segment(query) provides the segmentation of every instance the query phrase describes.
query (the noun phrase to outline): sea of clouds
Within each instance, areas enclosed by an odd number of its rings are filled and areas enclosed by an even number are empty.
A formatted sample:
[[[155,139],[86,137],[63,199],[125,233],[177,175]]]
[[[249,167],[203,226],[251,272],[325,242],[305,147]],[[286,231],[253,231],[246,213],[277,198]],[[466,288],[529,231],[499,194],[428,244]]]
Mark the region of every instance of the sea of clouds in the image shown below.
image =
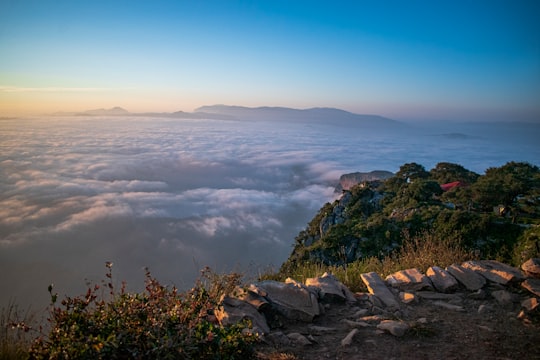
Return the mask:
[[[53,282],[60,296],[80,294],[86,289],[86,282],[103,280],[106,261],[112,261],[116,281],[126,280],[130,289],[139,290],[143,287],[145,266],[163,283],[188,289],[205,265],[219,272],[242,271],[252,276],[271,267],[278,268],[291,252],[295,237],[324,203],[336,199],[335,187],[341,174],[358,171],[387,170],[396,172],[403,163],[417,162],[429,169],[442,161],[455,162],[481,174],[489,166],[500,166],[509,161],[526,161],[539,166],[540,148],[533,133],[539,126],[529,125],[525,128],[512,124],[503,126],[462,124],[458,130],[454,124],[438,129],[413,127],[409,130],[366,132],[357,127],[345,128],[328,125],[288,124],[256,121],[252,122],[129,117],[53,117],[25,119],[0,119],[0,307],[12,301],[25,306],[45,307],[48,300],[47,286]]]

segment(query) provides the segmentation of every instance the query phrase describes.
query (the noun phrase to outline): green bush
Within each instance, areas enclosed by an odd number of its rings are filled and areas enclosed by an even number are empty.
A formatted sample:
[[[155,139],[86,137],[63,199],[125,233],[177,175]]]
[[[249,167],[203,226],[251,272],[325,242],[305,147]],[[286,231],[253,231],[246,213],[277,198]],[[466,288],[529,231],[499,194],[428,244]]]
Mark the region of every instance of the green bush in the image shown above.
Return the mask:
[[[37,339],[30,349],[30,358],[37,359],[244,359],[253,357],[252,343],[258,338],[245,330],[246,324],[239,324],[225,327],[218,324],[213,313],[222,295],[232,290],[238,283],[240,276],[235,274],[220,276],[213,273],[208,269],[204,270],[201,278],[192,289],[184,293],[178,292],[176,288],[163,286],[147,271],[145,292],[139,293],[127,293],[124,284],[118,293],[113,286],[111,264],[107,263],[107,280],[102,283],[109,292],[104,294],[100,285],[91,286],[85,295],[73,298],[67,297],[62,301],[60,306],[56,306],[56,295],[49,286],[52,303],[50,315],[50,333]]]

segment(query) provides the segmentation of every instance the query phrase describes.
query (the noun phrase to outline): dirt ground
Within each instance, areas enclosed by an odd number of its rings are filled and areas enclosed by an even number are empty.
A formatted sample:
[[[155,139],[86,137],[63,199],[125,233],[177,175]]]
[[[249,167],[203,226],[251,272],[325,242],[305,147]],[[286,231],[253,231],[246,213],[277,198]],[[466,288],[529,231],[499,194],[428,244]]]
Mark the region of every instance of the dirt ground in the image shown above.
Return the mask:
[[[468,298],[466,294],[460,294],[463,300],[459,304],[465,311],[459,311],[442,308],[434,304],[432,300],[421,300],[411,305],[403,305],[399,319],[411,326],[404,336],[398,337],[377,330],[375,322],[368,327],[360,327],[351,344],[343,347],[341,342],[352,329],[342,319],[358,320],[354,316],[361,307],[344,304],[331,304],[325,314],[315,319],[313,325],[336,329],[319,335],[310,330],[309,325],[301,322],[285,322],[281,328],[272,330],[286,333],[299,332],[313,341],[311,345],[283,345],[262,344],[258,346],[259,357],[266,360],[321,359],[517,359],[540,359],[540,322],[537,315],[531,321],[530,317],[524,320],[517,317],[521,309],[519,301],[530,296],[526,293],[518,294],[515,303],[502,306],[492,298],[487,300],[476,300]],[[485,311],[480,314],[478,310],[481,305],[485,305]]]

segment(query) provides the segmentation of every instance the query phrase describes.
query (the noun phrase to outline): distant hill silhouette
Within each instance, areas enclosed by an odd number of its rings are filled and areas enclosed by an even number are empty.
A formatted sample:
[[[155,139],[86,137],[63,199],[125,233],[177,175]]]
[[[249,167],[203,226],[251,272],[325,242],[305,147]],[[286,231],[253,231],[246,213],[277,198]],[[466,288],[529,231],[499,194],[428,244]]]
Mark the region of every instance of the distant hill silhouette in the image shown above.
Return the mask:
[[[240,121],[268,121],[286,123],[320,124],[353,127],[359,126],[364,129],[399,129],[407,127],[404,123],[377,115],[356,114],[344,110],[333,108],[320,108],[298,109],[283,107],[251,107],[220,105],[201,106],[192,112],[179,111],[175,112],[158,112],[132,113],[122,107],[115,107],[108,109],[96,109],[79,112],[59,112],[52,115],[67,116],[123,116],[158,117],[185,119],[235,120]]]
[[[389,127],[404,126],[404,124],[394,120],[377,115],[356,114],[344,110],[333,108],[321,108],[299,109],[280,107],[255,107],[255,108],[239,106],[217,105],[203,106],[195,110],[195,114],[202,112],[208,114],[227,115],[239,120],[269,120],[283,122],[316,123],[322,123],[330,125],[342,125],[350,126],[355,125],[383,127]]]

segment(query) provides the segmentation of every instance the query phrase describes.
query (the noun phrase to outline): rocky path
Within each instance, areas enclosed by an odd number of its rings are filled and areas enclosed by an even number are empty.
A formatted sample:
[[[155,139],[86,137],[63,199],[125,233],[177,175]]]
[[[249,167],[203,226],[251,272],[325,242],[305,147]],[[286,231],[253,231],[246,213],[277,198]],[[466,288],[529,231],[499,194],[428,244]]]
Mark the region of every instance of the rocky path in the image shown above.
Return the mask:
[[[391,275],[384,280],[374,273],[361,274],[362,280],[368,289],[366,293],[353,293],[329,273],[302,284],[290,279],[284,283],[272,281],[263,281],[238,292],[235,297],[224,298],[221,310],[215,313],[219,321],[226,324],[248,318],[253,322],[253,330],[260,334],[262,341],[257,347],[259,358],[268,360],[287,359],[540,359],[540,259],[532,259],[522,265],[521,270],[493,261],[473,261],[453,265],[443,269],[432,267],[424,274],[415,269],[404,270]]]

